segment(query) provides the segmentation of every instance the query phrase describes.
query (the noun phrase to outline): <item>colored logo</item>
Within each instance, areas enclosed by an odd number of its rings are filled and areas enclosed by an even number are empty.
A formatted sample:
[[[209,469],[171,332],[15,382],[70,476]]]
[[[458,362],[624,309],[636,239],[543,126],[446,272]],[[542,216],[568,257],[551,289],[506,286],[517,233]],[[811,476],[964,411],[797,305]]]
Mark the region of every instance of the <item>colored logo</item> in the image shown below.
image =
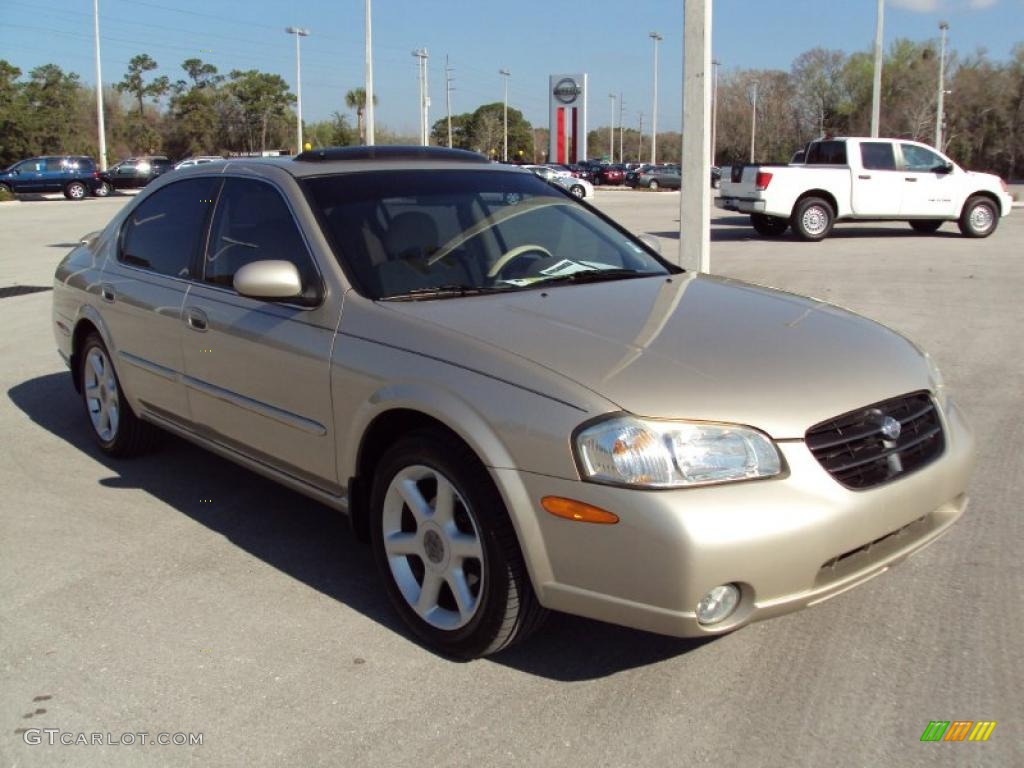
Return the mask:
[[[996,721],[930,721],[919,741],[925,742],[951,741],[987,741],[991,735],[996,725]]]

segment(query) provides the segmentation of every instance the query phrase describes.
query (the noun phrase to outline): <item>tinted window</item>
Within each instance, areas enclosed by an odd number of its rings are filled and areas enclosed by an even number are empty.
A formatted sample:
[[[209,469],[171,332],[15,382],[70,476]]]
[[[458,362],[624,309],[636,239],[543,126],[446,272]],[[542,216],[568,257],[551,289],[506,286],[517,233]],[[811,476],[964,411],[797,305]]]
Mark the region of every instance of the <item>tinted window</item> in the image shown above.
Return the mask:
[[[806,156],[805,163],[810,164],[835,165],[847,165],[846,145],[844,141],[821,141],[811,143]]]
[[[896,165],[893,145],[888,142],[862,142],[860,146],[862,165],[864,169],[879,170],[896,170]]]
[[[935,169],[944,165],[946,161],[934,152],[926,148],[911,144],[901,144],[901,146],[905,166],[908,171],[934,171]]]
[[[305,298],[316,298],[319,280],[314,265],[294,218],[280,193],[269,184],[246,179],[230,178],[225,181],[211,227],[211,235],[206,253],[204,278],[206,282],[231,288],[235,272],[244,265],[260,260],[285,260],[295,264],[302,279]]]
[[[209,212],[220,180],[202,178],[182,181],[163,188],[147,198],[130,214],[123,227],[121,259],[124,263],[148,269],[164,275],[186,278],[191,276],[191,266],[201,242]]]

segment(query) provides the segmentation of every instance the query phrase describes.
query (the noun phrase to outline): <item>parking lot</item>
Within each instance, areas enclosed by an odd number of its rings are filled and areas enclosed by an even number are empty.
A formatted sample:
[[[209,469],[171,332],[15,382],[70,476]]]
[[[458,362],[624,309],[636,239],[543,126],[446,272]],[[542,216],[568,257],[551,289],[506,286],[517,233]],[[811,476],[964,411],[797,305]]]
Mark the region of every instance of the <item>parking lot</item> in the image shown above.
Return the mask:
[[[432,654],[411,641],[392,612],[369,555],[336,513],[186,443],[172,439],[155,455],[131,462],[107,459],[93,447],[82,408],[53,343],[48,290],[0,299],[0,488],[0,718],[0,764],[7,766],[250,765],[512,765],[1007,766],[1024,764],[1024,633],[1021,500],[1024,496],[1024,310],[1024,210],[1017,209],[988,240],[967,240],[949,223],[935,235],[916,235],[906,223],[839,225],[822,244],[758,238],[743,215],[712,213],[712,272],[817,297],[880,320],[931,351],[976,430],[978,454],[968,513],[947,536],[887,574],[822,605],[706,642],[680,641],[557,614],[528,643],[483,661],[457,664]],[[54,266],[82,234],[100,228],[129,197],[77,201],[41,200],[0,207],[0,288],[51,285]],[[679,195],[598,190],[596,205],[632,230],[657,235],[668,257],[678,248]],[[28,745],[22,732],[30,728],[90,733],[202,733],[203,745]],[[987,743],[920,743],[923,730],[935,720],[995,720],[998,724]]]

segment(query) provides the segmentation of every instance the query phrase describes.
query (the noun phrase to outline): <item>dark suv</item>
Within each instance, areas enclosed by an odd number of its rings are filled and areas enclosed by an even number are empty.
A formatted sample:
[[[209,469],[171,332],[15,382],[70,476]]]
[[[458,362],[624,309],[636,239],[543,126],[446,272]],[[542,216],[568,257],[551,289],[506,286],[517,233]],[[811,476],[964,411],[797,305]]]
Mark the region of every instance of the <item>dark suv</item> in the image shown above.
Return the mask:
[[[100,174],[104,185],[101,195],[120,189],[134,189],[143,187],[158,176],[173,169],[173,163],[167,158],[163,156],[143,156],[124,159]]]
[[[85,156],[44,156],[31,158],[16,163],[0,173],[0,189],[5,189],[15,194],[63,192],[69,200],[82,200],[90,193],[95,193],[102,185],[93,160]]]

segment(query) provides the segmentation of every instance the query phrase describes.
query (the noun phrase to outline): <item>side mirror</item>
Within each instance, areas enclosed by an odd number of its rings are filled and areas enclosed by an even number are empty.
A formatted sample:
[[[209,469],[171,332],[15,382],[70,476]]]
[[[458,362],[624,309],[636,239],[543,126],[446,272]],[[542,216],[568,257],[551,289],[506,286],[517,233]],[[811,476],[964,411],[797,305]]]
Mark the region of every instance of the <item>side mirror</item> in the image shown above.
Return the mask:
[[[935,173],[944,174],[948,174],[953,172],[954,168],[953,163],[948,161],[944,163],[937,166],[933,169]]]
[[[302,292],[301,278],[294,264],[283,260],[262,260],[247,264],[237,270],[233,279],[233,287],[240,295],[262,299],[282,299],[299,297]]]
[[[661,255],[661,246],[659,237],[645,233],[638,236],[638,239],[657,253]]]

